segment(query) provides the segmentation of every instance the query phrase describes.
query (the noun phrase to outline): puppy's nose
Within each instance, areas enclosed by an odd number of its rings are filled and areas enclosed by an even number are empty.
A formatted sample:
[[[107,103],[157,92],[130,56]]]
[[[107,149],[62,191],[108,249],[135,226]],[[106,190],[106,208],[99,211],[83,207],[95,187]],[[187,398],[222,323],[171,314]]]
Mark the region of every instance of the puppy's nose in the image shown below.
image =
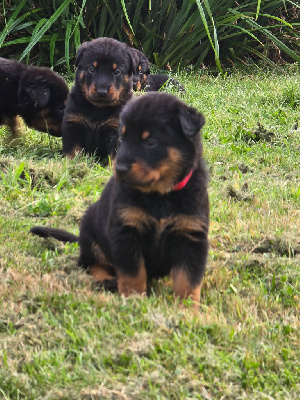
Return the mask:
[[[108,89],[103,88],[99,88],[98,90],[97,88],[97,95],[100,97],[105,97],[107,94],[108,93]]]
[[[121,176],[125,175],[130,169],[130,167],[128,165],[124,164],[116,164],[115,168],[118,175]]]

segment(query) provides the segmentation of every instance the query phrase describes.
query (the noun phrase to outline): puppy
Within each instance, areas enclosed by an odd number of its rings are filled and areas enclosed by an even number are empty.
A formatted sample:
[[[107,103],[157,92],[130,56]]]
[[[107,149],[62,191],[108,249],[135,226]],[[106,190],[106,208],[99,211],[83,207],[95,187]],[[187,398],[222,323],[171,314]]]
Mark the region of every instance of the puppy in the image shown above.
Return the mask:
[[[136,49],[132,48],[133,56],[135,60],[135,63],[136,67],[134,71],[133,78],[133,89],[134,91],[138,91],[145,90],[147,83],[147,79],[150,73],[150,65],[149,61],[143,52],[140,51]]]
[[[174,88],[180,92],[186,93],[186,91],[182,84],[181,84],[176,80],[172,78],[165,74],[150,74],[150,65],[149,61],[143,52],[136,49],[132,49],[136,61],[137,67],[134,73],[133,78],[133,91],[143,91],[147,92],[154,91],[158,91],[165,88]]]
[[[145,92],[155,91],[159,91],[164,89],[166,88],[170,89],[172,88],[184,94],[186,91],[184,87],[181,83],[165,74],[149,74],[147,78],[146,86],[145,88]]]
[[[17,136],[18,132],[17,125],[17,116],[20,115],[28,126],[39,131],[46,132],[53,136],[61,137],[61,125],[65,106],[69,90],[67,85],[63,78],[47,68],[28,66],[16,61],[0,58],[0,85],[1,89],[0,104],[0,124],[8,126],[11,130],[13,135]]]
[[[117,287],[118,292],[127,296],[134,292],[141,294],[145,293],[147,280],[168,275],[172,276],[174,293],[181,298],[191,297],[194,302],[198,303],[200,299],[200,287],[206,266],[208,251],[209,205],[207,189],[207,173],[202,157],[200,130],[204,123],[204,117],[195,109],[186,105],[174,96],[166,93],[149,93],[130,101],[124,108],[120,117],[119,139],[120,143],[114,165],[114,175],[106,185],[99,200],[88,208],[82,219],[79,237],[62,230],[38,226],[31,229],[32,233],[45,237],[51,236],[63,241],[78,241],[80,248],[79,265],[88,270],[92,276],[106,287]]]
[[[100,159],[105,159],[109,156],[114,157],[116,152],[119,120],[119,115],[123,106],[132,96],[132,74],[136,67],[132,52],[126,44],[110,38],[99,38],[82,44],[78,50],[76,57],[76,73],[75,82],[68,99],[62,126],[62,133],[63,151],[66,156],[73,157],[77,151],[83,150],[89,154],[93,154]]]

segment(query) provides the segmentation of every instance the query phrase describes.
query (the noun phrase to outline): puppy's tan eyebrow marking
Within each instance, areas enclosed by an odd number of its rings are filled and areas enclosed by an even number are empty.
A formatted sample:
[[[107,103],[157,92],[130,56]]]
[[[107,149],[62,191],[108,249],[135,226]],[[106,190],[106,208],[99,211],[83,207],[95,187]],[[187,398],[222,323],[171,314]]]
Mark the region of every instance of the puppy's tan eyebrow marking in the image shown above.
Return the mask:
[[[124,135],[126,131],[126,127],[124,124],[121,130],[121,133]]]
[[[138,70],[141,70],[141,65],[139,65],[138,68]]]
[[[142,134],[142,139],[145,140],[150,136],[150,132],[148,131],[144,131]]]
[[[98,62],[96,61],[94,61],[93,65],[96,69],[98,65]]]
[[[117,67],[117,64],[115,63],[112,64],[112,68],[114,71]]]

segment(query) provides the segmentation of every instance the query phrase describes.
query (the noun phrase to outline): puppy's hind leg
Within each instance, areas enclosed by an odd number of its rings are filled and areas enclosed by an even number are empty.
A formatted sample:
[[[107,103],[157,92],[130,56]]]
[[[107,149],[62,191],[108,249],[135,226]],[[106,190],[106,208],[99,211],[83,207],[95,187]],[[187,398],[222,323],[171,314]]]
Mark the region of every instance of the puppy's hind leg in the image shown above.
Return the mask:
[[[11,131],[13,138],[18,138],[20,135],[20,118],[19,116],[15,116],[13,117],[5,117],[3,123],[7,126],[8,126]]]
[[[147,289],[147,275],[145,267],[142,262],[138,269],[134,275],[130,274],[130,275],[118,272],[118,289],[119,293],[125,295],[126,297],[130,295],[135,293],[140,294],[145,294]]]
[[[113,292],[117,291],[117,280],[116,275],[114,270],[111,266],[107,265],[95,264],[88,268],[89,273],[93,278],[99,287],[99,289],[103,288],[106,290]]]
[[[106,257],[103,251],[98,243],[94,242],[90,242],[89,238],[85,238],[86,241],[81,240],[80,245],[80,259],[79,257],[78,265],[84,268],[93,278],[99,287],[111,291],[117,291],[117,282],[116,273],[113,267]]]

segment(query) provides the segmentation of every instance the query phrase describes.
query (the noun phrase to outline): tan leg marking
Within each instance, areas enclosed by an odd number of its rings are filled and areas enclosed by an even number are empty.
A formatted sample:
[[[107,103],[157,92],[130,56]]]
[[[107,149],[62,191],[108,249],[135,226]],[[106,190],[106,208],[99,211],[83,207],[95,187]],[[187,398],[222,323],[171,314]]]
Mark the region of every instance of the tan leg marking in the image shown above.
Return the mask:
[[[6,125],[11,131],[13,137],[16,138],[20,136],[20,118],[17,116],[10,118],[4,116],[3,121],[3,125]]]
[[[75,157],[76,153],[81,152],[82,148],[81,147],[77,145],[78,146],[74,146],[72,150],[70,152],[66,153],[64,153],[64,155],[72,159],[73,158]]]
[[[174,294],[182,299],[185,299],[189,297],[195,302],[199,304],[200,300],[201,286],[199,283],[197,286],[192,286],[189,280],[186,272],[182,269],[173,269],[172,271],[173,287]]]
[[[101,265],[96,264],[89,267],[89,274],[93,277],[96,282],[102,282],[106,280],[111,280],[116,279],[116,276],[112,275],[112,268]]]
[[[140,267],[138,275],[135,277],[131,277],[127,275],[120,273],[118,275],[118,289],[119,293],[125,295],[126,297],[130,295],[135,293],[140,294],[146,293],[147,276],[145,266],[142,264]]]

